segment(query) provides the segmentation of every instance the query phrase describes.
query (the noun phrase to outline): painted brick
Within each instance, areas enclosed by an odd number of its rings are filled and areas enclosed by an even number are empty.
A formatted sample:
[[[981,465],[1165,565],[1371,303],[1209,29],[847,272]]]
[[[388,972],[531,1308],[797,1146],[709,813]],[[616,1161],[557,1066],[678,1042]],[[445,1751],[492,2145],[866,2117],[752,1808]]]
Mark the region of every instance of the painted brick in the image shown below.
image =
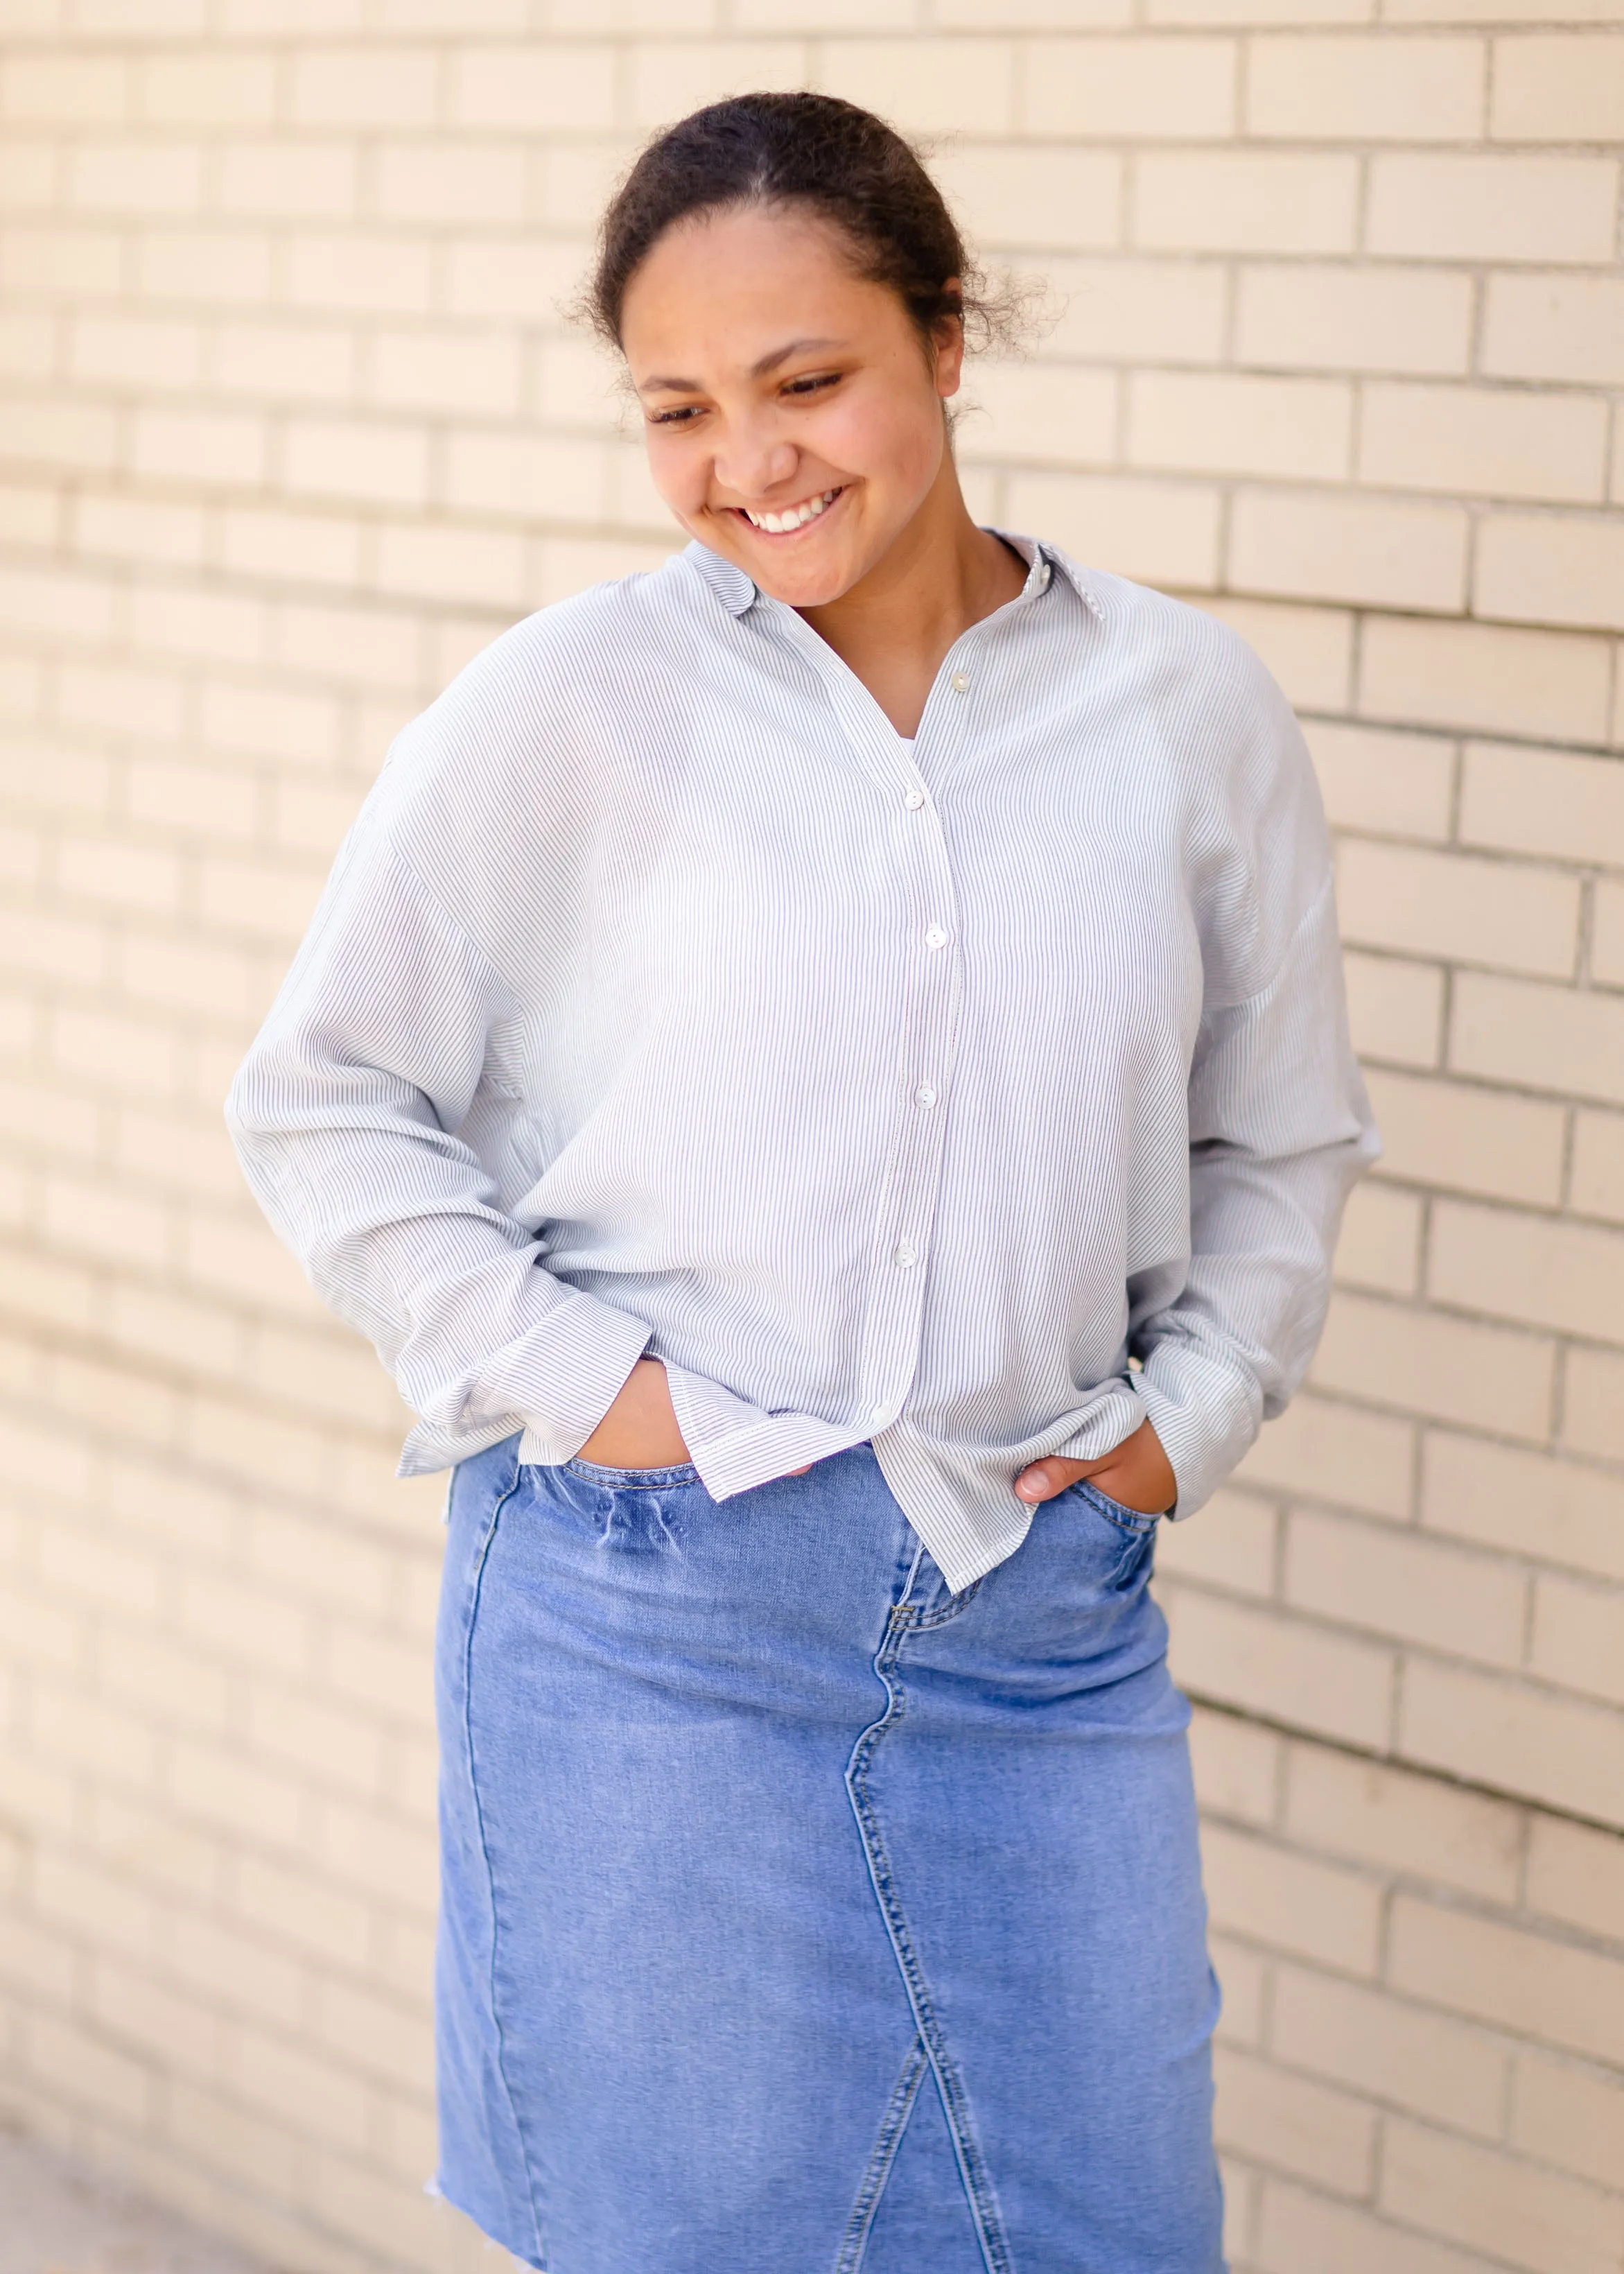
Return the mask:
[[[1260,1713],[1272,1721],[1365,1747],[1384,1747],[1389,1734],[1394,1659],[1392,1652],[1378,1644],[1326,1632],[1260,1608],[1194,1591],[1163,1586],[1172,1633],[1171,1660],[1180,1684],[1204,1699],[1237,1710]]]
[[[1525,1323],[1563,1328],[1605,1341],[1624,1342],[1624,1234],[1547,1216],[1440,1201],[1433,1209],[1430,1284],[1438,1299]]]
[[[1244,151],[1197,154],[1147,154],[1136,162],[1132,241],[1143,248],[1181,252],[1350,252],[1354,250],[1358,180],[1357,162],[1348,156]]]
[[[1062,358],[1147,361],[1162,365],[1201,365],[1219,358],[1224,340],[1226,286],[1222,265],[1214,261],[1055,258],[1042,264],[1054,294],[1053,327],[1042,342],[1047,352]]]
[[[1435,1067],[1442,1053],[1443,981],[1440,967],[1349,951],[1343,957],[1351,1035],[1361,1057],[1418,1068]]]
[[[1554,1207],[1560,1200],[1567,1118],[1564,1107],[1458,1081],[1441,1081],[1371,1069],[1366,1080],[1384,1141],[1383,1174],[1455,1191]]]
[[[961,455],[1016,461],[1039,459],[1058,467],[1109,465],[1114,458],[1119,391],[1116,374],[1083,366],[1004,362],[981,365],[974,371],[959,402],[966,417],[957,440]]]
[[[302,419],[290,422],[283,440],[282,475],[285,486],[294,492],[377,504],[420,504],[426,496],[428,478],[428,439],[417,425],[362,421]]]
[[[1285,1830],[1315,1851],[1440,1884],[1465,1894],[1509,1904],[1517,1899],[1526,1812],[1512,1804],[1447,1785],[1388,1764],[1361,1758],[1320,1746],[1295,1741],[1287,1747]]]
[[[286,403],[344,406],[354,399],[358,358],[357,339],[347,329],[302,323],[282,324],[245,320],[220,326],[214,342],[214,380],[222,394]]]
[[[1590,976],[1595,983],[1610,987],[1624,987],[1624,885],[1614,879],[1602,879],[1594,887],[1592,905],[1592,930],[1590,957]]]
[[[1411,1763],[1462,1776],[1496,1790],[1614,1825],[1624,1825],[1624,1714],[1546,1690],[1508,1684],[1489,1675],[1414,1657],[1407,1665],[1400,1717],[1400,1751]]]
[[[1206,1834],[1204,1877],[1214,1924],[1244,1940],[1265,1944],[1356,1977],[1374,1977],[1379,1941],[1380,1897],[1375,1883],[1357,1874],[1301,1856],[1249,1834],[1212,1825]]]
[[[1284,1966],[1275,1975],[1269,2048],[1275,2059],[1389,2105],[1483,2138],[1495,2140],[1500,2134],[1511,2064],[1507,2050],[1493,2037],[1367,1987]],[[1297,2080],[1282,2077],[1282,2087],[1289,2090]]]
[[[577,288],[584,249],[578,245],[534,237],[484,237],[470,233],[455,238],[444,248],[442,264],[447,276],[448,313],[459,318],[510,320],[515,306],[531,312],[532,320],[543,320],[557,297]]]
[[[1558,2061],[1526,2049],[1518,2055],[1509,2135],[1514,2146],[1538,2159],[1616,2191],[1619,2172],[1624,2170],[1624,2086],[1616,2074]]]
[[[1465,586],[1467,529],[1466,517],[1455,508],[1427,508],[1359,497],[1327,499],[1320,493],[1244,492],[1235,502],[1231,529],[1229,580],[1240,589],[1401,608],[1454,611],[1460,608]]]
[[[1604,493],[1605,404],[1580,396],[1553,398],[1512,391],[1374,380],[1365,388],[1358,470],[1366,481],[1412,489],[1581,502],[1599,501]]]
[[[1401,1894],[1394,1903],[1387,1977],[1422,2002],[1528,2036],[1546,2044],[1607,2059],[1616,2049],[1624,2013],[1624,1966],[1611,1958],[1490,1918]]]
[[[204,228],[154,228],[143,233],[134,247],[136,281],[142,294],[214,310],[222,305],[261,305],[270,296],[272,243],[267,233],[244,229],[229,230],[214,226]]]
[[[821,50],[819,80],[829,91],[876,110],[909,132],[951,132],[973,117],[981,132],[1004,130],[1013,122],[1013,51],[1005,41],[944,36],[924,42],[873,39],[859,41],[831,40]]]
[[[1488,516],[1478,530],[1473,582],[1473,607],[1477,615],[1550,624],[1624,629],[1624,529],[1603,521],[1529,514]]]
[[[1499,1560],[1455,1549],[1382,1526],[1352,1524],[1347,1517],[1293,1510],[1286,1530],[1283,1598],[1291,1607],[1383,1637],[1402,1639],[1491,1665],[1514,1668],[1522,1661],[1528,1585],[1521,1570]]]
[[[1375,617],[1365,625],[1358,707],[1363,715],[1405,723],[1602,743],[1607,736],[1608,643],[1594,636],[1401,618]]]
[[[385,222],[415,222],[440,226],[519,222],[527,216],[527,157],[521,143],[504,144],[482,138],[464,144],[426,140],[384,143],[373,158],[373,198],[377,213]]]
[[[528,523],[600,524],[605,516],[605,469],[603,453],[592,444],[515,433],[466,430],[454,432],[447,438],[443,495],[449,508]]]
[[[1339,2195],[1364,2195],[1371,2186],[1374,2167],[1375,2114],[1366,2103],[1226,2046],[1215,2053],[1215,2135],[1220,2146],[1327,2187]]]
[[[1259,1488],[1270,1487],[1394,1517],[1409,1514],[1416,1434],[1411,1424],[1344,1405],[1304,1392],[1296,1397],[1282,1416],[1267,1424],[1236,1472],[1236,1480]]]
[[[336,140],[324,145],[304,138],[296,144],[249,140],[229,144],[218,154],[218,196],[222,211],[234,215],[281,219],[353,221],[357,215],[361,178],[360,151],[352,144]]]
[[[1529,1655],[1530,1668],[1552,1683],[1624,1706],[1624,1591],[1541,1573],[1534,1585],[1534,1616]],[[1624,1916],[1618,1924],[1624,1931]]]
[[[1265,2187],[1255,2258],[1259,2274],[1298,2274],[1310,2266],[1319,2274],[1367,2274],[1378,2265],[1384,2274],[1486,2274],[1485,2261],[1408,2231],[1403,2231],[1361,2209],[1334,2202],[1275,2179]]]
[[[1412,953],[1457,956],[1460,960],[1552,977],[1571,976],[1576,960],[1580,890],[1577,880],[1557,872],[1467,855],[1349,839],[1338,847],[1336,890],[1342,930],[1352,943]]]
[[[1624,1117],[1583,1111],[1575,1116],[1572,1178],[1572,1205],[1582,1213],[1624,1224]]]
[[[153,2083],[149,2067],[80,2025],[39,2014],[29,2014],[21,2025],[20,2065],[24,2073],[64,2096],[118,2122],[139,2129],[148,2121]]]
[[[1192,1719],[1190,1739],[1198,1796],[1204,1810],[1265,1828],[1273,1823],[1277,1810],[1283,1741],[1276,1734],[1228,1713],[1197,1707]]]
[[[126,117],[130,103],[129,65],[124,56],[79,52],[28,54],[18,49],[7,56],[0,71],[0,116],[17,124],[82,127],[121,124]]]
[[[270,123],[276,103],[276,64],[271,54],[238,51],[153,54],[139,58],[134,70],[134,107],[138,117],[155,126],[185,125],[221,131]]]
[[[461,528],[447,523],[393,523],[381,525],[377,535],[378,584],[384,591],[420,599],[465,603],[475,599],[522,609],[526,599],[526,575],[523,539],[506,532]]]
[[[1419,1196],[1366,1183],[1355,1190],[1346,1204],[1335,1257],[1335,1274],[1337,1284],[1401,1295],[1411,1295],[1419,1291],[1425,1208]]]
[[[1319,139],[1434,143],[1479,139],[1484,110],[1485,54],[1483,41],[1460,37],[1413,38],[1398,49],[1381,35],[1319,35],[1312,37],[1263,36],[1251,42],[1245,115],[1250,133],[1297,141]]]
[[[1566,141],[1616,145],[1624,139],[1624,38],[1613,34],[1555,34],[1507,37],[1494,41],[1490,134],[1498,140],[1556,143]]]
[[[1199,1521],[1162,1526],[1155,1554],[1158,1569],[1177,1577],[1205,1581],[1235,1593],[1267,1599],[1273,1593],[1277,1514],[1270,1505],[1239,1492],[1222,1492],[1199,1512]]]
[[[220,526],[219,557],[223,567],[246,576],[317,586],[331,584],[341,589],[355,584],[360,571],[363,539],[360,523],[350,519],[276,511],[227,509]]]
[[[630,82],[629,119],[642,130],[656,129],[709,103],[755,90],[791,89],[807,87],[811,74],[806,43],[796,41],[730,41],[651,42],[633,48],[628,57]]]
[[[1624,1103],[1624,1005],[1606,997],[1475,974],[1462,974],[1455,989],[1450,1036],[1450,1064],[1461,1072],[1558,1092],[1569,1089],[1610,1103]]]
[[[1526,1895],[1530,1909],[1615,1944],[1624,1939],[1620,1931],[1624,1916],[1624,1841],[1616,1834],[1554,1817],[1537,1815],[1530,1820]]]
[[[432,270],[430,246],[404,235],[392,236],[380,231],[342,232],[328,230],[295,236],[286,243],[287,297],[291,305],[349,315],[359,311],[379,313],[425,314],[431,303]]]
[[[1237,123],[1238,49],[1232,40],[1191,38],[1162,39],[1139,34],[1129,37],[1033,41],[1026,53],[1022,124],[1039,135],[1184,142],[1232,136]]]
[[[202,203],[203,154],[198,146],[139,139],[124,141],[83,142],[71,151],[64,189],[68,205],[80,211],[119,216],[192,214]]]
[[[612,47],[570,43],[480,44],[454,50],[448,57],[447,109],[449,124],[462,130],[508,132],[530,136],[558,130],[578,133],[613,125],[615,51]]]
[[[1481,369],[1489,375],[1615,386],[1624,382],[1624,280],[1605,275],[1562,273],[1521,275],[1515,273],[1491,275],[1486,288]]]
[[[1603,264],[1612,257],[1619,173],[1617,163],[1596,157],[1380,154],[1372,162],[1365,250],[1380,255],[1508,262]]]
[[[1315,1385],[1421,1414],[1543,1443],[1549,1429],[1554,1356],[1548,1343],[1530,1334],[1346,1291],[1335,1298],[1312,1374]]]
[[[1147,372],[1131,380],[1129,390],[1129,457],[1133,463],[1148,467],[1342,479],[1349,472],[1353,398],[1348,386],[1332,380]]]
[[[1616,1460],[1624,1459],[1624,1361],[1613,1352],[1580,1347],[1570,1349],[1566,1361],[1563,1435],[1566,1444],[1576,1453]]]
[[[1256,650],[1293,705],[1310,710],[1339,710],[1347,707],[1353,674],[1353,617],[1348,613],[1324,607],[1293,606],[1225,595],[1202,602],[1207,610],[1236,630]]]
[[[1008,480],[1009,513],[1012,527],[1041,531],[1079,559],[1144,582],[1194,591],[1216,583],[1219,534],[1219,499],[1212,486],[1121,477],[1017,472]]]
[[[1463,759],[1460,831],[1463,842],[1522,854],[1624,867],[1624,762],[1554,750],[1475,742],[1467,746]]]
[[[977,245],[1069,252],[1080,249],[1116,245],[1120,238],[1123,197],[1123,160],[1117,153],[1058,141],[1044,145],[961,143],[944,148],[932,167],[957,213],[962,215]]]
[[[1583,2185],[1410,2123],[1395,2121],[1386,2132],[1380,2195],[1382,2206],[1411,2223],[1471,2248],[1487,2249],[1534,2274],[1610,2274],[1624,2245],[1624,2202]]]
[[[195,388],[201,370],[201,334],[196,322],[86,314],[73,325],[69,344],[69,371],[71,377],[132,394]]]
[[[410,123],[432,124],[439,104],[439,60],[432,50],[367,44],[365,48],[303,46],[292,55],[289,94],[292,119],[298,125],[376,128],[396,132]]]

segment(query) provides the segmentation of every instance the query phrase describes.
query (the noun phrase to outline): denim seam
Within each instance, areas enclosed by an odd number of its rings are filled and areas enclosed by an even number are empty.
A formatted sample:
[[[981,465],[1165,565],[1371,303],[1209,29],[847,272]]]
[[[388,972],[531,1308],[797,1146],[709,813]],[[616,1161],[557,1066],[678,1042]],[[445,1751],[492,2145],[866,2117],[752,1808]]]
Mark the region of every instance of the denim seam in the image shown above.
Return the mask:
[[[859,2274],[873,2222],[914,2107],[921,2079],[929,2071],[929,2057],[921,2037],[916,2031],[887,2106],[860,2187],[836,2266],[835,2274]]]
[[[859,1736],[845,1777],[874,1888],[935,2078],[988,2274],[1012,2274],[1011,2258],[983,2158],[971,2127],[967,2095],[945,2043],[891,1872],[878,1818],[866,1781],[868,1767],[880,1739],[900,1721],[906,1711],[906,1693],[893,1676],[903,1640],[917,1623],[902,1603],[894,1608],[873,1666],[887,1693],[887,1711]]]
[[[522,1468],[515,1457],[513,1475],[493,1507],[474,1577],[464,1649],[463,1680],[463,1728],[470,1790],[490,1903],[492,1934],[488,2000],[497,2049],[497,2070],[523,2162],[525,2188],[534,2230],[538,2274],[545,2274],[547,2255],[537,2198],[533,2168],[506,2065],[506,2048],[496,1988],[497,1960],[500,1930],[494,1873],[488,1849],[484,1810],[474,1759],[471,1695],[473,1638],[488,1560],[503,1510],[521,1484]]]

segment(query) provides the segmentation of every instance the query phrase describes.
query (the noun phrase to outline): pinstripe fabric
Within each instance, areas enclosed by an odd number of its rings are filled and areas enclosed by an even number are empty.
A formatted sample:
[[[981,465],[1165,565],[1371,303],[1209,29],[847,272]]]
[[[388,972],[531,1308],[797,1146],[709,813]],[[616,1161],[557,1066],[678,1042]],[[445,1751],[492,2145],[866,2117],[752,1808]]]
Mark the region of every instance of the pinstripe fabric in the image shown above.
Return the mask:
[[[1031,568],[1023,594],[962,636],[943,664],[912,749],[805,621],[704,547],[538,613],[496,640],[399,737],[342,849],[299,957],[233,1086],[227,1112],[248,1180],[329,1305],[372,1338],[417,1414],[401,1472],[441,1468],[522,1428],[523,1460],[558,1464],[580,1449],[643,1350],[666,1362],[678,1419],[703,1481],[718,1500],[868,1438],[891,1488],[955,1589],[1011,1554],[1032,1520],[1011,1480],[1043,1454],[1099,1457],[1150,1415],[1193,1513],[1301,1379],[1324,1318],[1331,1246],[1347,1189],[1379,1145],[1348,1041],[1326,832],[1310,760],[1283,697],[1245,644],[1204,614],[1015,538]]]

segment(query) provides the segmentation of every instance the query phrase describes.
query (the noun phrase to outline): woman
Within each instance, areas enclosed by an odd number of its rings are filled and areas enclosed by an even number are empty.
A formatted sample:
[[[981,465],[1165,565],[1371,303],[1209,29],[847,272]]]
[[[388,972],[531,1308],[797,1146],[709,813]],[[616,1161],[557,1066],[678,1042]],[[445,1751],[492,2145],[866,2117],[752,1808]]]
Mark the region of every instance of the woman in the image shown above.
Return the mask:
[[[1214,2014],[1184,1726],[1147,1583],[1158,1517],[1192,1514],[1300,1380],[1320,1329],[1340,1207],[1376,1141],[1347,1041],[1326,839],[1310,764],[1285,702],[1252,655],[1213,620],[966,514],[945,422],[975,305],[954,225],[910,148],[871,116],[819,95],[754,95],[697,113],[648,147],[607,213],[591,306],[628,363],[659,491],[694,541],[670,564],[545,610],[497,639],[396,742],[231,1102],[246,1173],[328,1301],[372,1337],[417,1414],[402,1472],[455,1465],[439,1651],[444,1871],[438,1989],[442,2191],[523,2262],[562,2274],[1202,2274],[1222,2266],[1208,2103]]]

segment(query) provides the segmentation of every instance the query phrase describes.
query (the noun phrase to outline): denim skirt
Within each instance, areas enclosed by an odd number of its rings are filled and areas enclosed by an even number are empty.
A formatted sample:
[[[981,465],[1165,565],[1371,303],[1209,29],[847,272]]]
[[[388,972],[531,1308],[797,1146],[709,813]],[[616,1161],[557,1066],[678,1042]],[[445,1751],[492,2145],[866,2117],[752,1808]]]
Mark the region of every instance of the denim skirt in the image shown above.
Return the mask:
[[[1020,1550],[970,1588],[951,1593],[863,1445],[718,1503],[688,1465],[652,1471],[520,1465],[515,1437],[462,1465],[454,1476],[436,1665],[441,1743],[442,1894],[436,1996],[441,2193],[523,2263],[553,2274],[1222,2274],[1219,2187],[1212,2148],[1209,2043],[1219,1997],[1207,1957],[1184,1700],[1167,1674],[1164,1621],[1147,1593],[1156,1524],[1080,1484],[1041,1506]]]

